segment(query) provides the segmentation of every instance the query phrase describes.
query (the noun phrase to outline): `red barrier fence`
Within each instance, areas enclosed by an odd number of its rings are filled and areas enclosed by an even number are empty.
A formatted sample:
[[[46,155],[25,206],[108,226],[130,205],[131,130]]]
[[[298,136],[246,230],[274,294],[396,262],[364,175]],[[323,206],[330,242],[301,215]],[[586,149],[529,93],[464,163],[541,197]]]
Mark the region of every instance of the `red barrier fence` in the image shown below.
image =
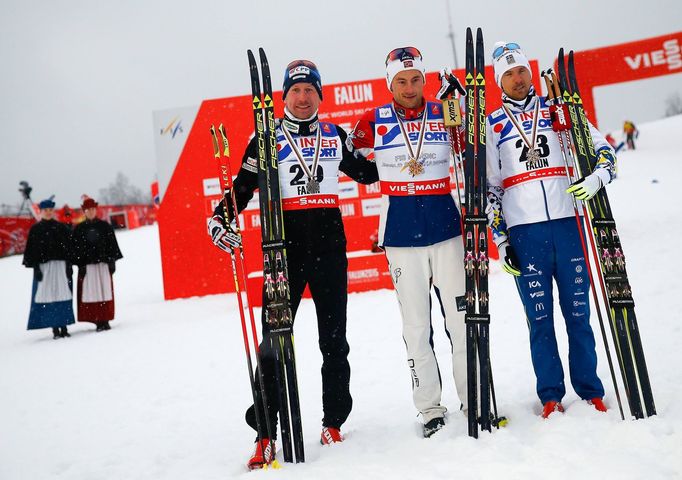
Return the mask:
[[[133,229],[145,225],[152,225],[156,220],[156,211],[151,205],[123,205],[119,206],[109,205],[99,205],[97,209],[97,217],[109,222],[117,228]],[[15,254],[20,254],[24,252],[29,229],[36,221],[33,217],[16,216],[14,217],[0,217],[0,257]],[[80,208],[73,209],[66,205],[61,208],[55,210],[55,218],[59,221],[69,224],[75,225],[86,219]],[[34,205],[35,210],[38,206]]]
[[[33,217],[0,217],[0,257],[24,253],[29,229],[36,221]]]

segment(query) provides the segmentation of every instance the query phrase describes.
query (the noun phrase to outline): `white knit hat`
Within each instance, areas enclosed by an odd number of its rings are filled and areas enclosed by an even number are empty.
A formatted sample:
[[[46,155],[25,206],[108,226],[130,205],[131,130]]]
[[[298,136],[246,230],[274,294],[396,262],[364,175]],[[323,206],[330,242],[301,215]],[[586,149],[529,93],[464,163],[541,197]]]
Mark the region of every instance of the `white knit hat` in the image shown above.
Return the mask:
[[[391,87],[392,81],[399,72],[410,70],[418,70],[422,75],[426,83],[425,70],[424,65],[420,55],[419,57],[413,55],[405,54],[398,59],[389,61],[386,65],[386,71],[387,85],[390,91]]]
[[[501,79],[503,74],[514,67],[521,66],[526,67],[531,74],[532,79],[532,71],[528,59],[520,49],[511,49],[507,50],[506,46],[511,44],[508,42],[501,41],[494,44],[494,51],[502,47],[505,51],[500,55],[493,59],[493,63],[496,83],[501,87]]]

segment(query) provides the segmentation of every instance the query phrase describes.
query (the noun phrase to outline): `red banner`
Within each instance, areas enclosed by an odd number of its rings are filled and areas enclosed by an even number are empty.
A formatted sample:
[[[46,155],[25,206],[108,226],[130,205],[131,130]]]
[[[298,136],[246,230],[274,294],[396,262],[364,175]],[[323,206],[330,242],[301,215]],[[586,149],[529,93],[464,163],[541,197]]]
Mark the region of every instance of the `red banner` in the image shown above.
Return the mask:
[[[252,100],[250,95],[204,101],[200,107],[163,196],[158,214],[164,283],[164,294],[167,299],[223,293],[234,290],[228,256],[212,245],[206,229],[206,224],[221,196],[221,188],[218,179],[219,167],[214,157],[209,131],[211,124],[225,123],[230,143],[232,172],[235,176],[241,164],[241,158],[253,130]],[[350,292],[392,287],[384,255],[370,252],[377,228],[381,193],[379,183],[367,186],[358,184],[342,174],[340,180],[339,204],[343,217],[348,243],[349,260],[348,283]],[[391,102],[392,97],[384,78],[323,86],[324,100],[320,107],[320,120],[338,124],[348,132],[366,110]],[[260,248],[260,227],[257,194],[241,215],[247,267],[250,276],[251,298],[256,303],[260,302],[262,259]],[[489,65],[486,69],[487,107],[489,112],[501,106],[501,93],[494,81],[493,69]],[[439,87],[438,72],[427,73],[426,96],[432,100]],[[281,92],[274,92],[276,116],[282,116]],[[532,61],[533,77],[537,81],[540,77],[536,60]],[[450,185],[456,188],[455,177],[451,174]],[[463,69],[454,73],[463,80]],[[491,255],[496,255],[496,248],[490,248]],[[184,124],[186,119],[176,119]]]
[[[593,89],[599,86],[625,82],[678,73],[682,73],[682,31],[666,35],[574,53],[576,74],[585,110],[593,123],[597,126],[597,118],[594,105]]]

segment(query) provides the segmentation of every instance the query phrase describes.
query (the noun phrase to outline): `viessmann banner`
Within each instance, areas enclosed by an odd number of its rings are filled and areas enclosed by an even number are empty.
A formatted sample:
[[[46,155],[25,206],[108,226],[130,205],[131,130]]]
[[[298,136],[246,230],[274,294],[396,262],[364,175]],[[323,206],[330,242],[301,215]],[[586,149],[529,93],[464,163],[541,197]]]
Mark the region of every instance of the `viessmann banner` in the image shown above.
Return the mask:
[[[581,95],[586,111],[596,126],[598,118],[595,111],[593,91],[595,87],[668,75],[682,73],[682,31],[666,35],[584,51],[576,52],[575,57],[576,76],[579,82]]]

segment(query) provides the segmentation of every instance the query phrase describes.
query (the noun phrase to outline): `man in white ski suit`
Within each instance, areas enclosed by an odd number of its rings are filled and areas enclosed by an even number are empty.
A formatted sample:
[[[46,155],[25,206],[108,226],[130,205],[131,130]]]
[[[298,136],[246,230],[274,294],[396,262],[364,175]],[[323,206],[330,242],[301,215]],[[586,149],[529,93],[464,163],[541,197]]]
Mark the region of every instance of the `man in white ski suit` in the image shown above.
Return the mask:
[[[397,295],[403,323],[403,338],[407,349],[408,365],[412,380],[413,400],[423,419],[425,438],[442,428],[447,408],[441,404],[441,377],[433,346],[430,291],[433,284],[445,316],[445,329],[451,343],[453,372],[459,397],[466,411],[466,348],[465,344],[463,246],[461,237],[460,216],[451,193],[449,168],[451,155],[449,135],[444,123],[441,103],[425,102],[423,94],[425,78],[421,54],[414,46],[392,50],[386,59],[387,83],[393,95],[393,102],[368,111],[357,124],[351,137],[355,150],[367,158],[373,155],[379,172],[382,200],[380,215],[379,244],[385,249],[393,282]]]

